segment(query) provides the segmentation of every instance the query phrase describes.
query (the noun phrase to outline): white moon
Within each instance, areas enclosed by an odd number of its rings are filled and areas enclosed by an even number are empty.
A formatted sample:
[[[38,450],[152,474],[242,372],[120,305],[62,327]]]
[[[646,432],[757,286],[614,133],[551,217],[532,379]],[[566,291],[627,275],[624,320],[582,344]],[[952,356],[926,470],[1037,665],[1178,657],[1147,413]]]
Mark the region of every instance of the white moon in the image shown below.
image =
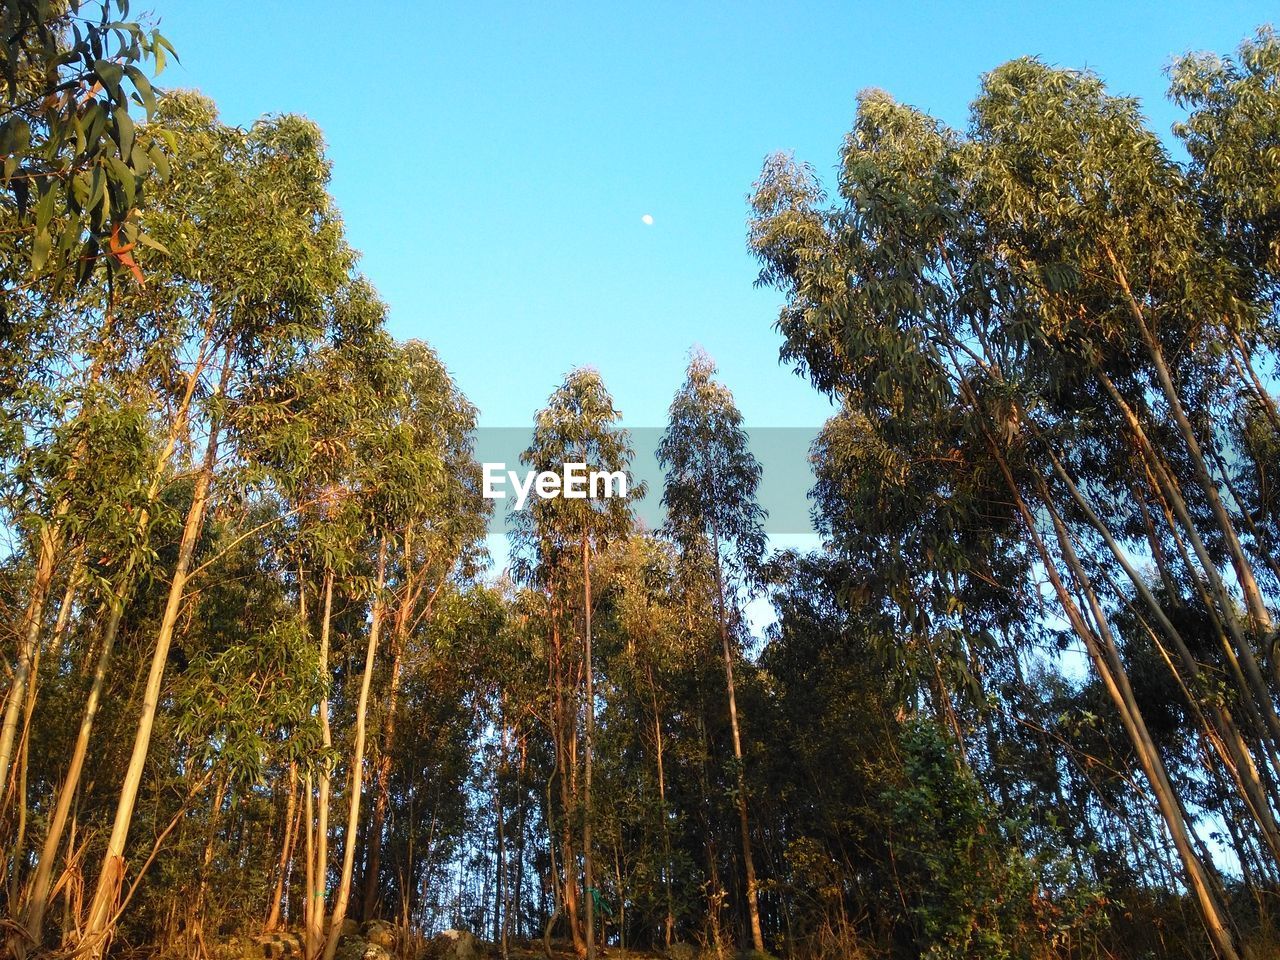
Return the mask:
[[[646,214],[641,217],[642,223],[648,226],[652,226],[654,222],[653,216],[649,214]]]

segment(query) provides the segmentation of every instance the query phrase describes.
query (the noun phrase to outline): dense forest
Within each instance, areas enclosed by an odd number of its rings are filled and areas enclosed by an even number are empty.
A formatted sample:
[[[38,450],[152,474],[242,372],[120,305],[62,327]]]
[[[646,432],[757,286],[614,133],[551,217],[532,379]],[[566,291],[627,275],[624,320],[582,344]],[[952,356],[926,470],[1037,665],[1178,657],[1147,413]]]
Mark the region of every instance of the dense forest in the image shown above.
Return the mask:
[[[768,157],[744,213],[761,284],[778,294],[781,357],[836,410],[811,448],[817,552],[771,551],[749,432],[711,357],[694,350],[656,453],[664,480],[610,499],[535,498],[512,516],[511,565],[500,571],[485,552],[494,502],[482,497],[474,409],[428,343],[393,339],[372,280],[362,277],[332,196],[322,131],[300,115],[229,127],[203,95],[159,86],[174,48],[122,0],[4,0],[0,121],[0,621],[4,622],[0,776],[0,950],[12,957],[439,956],[447,955],[858,958],[1264,958],[1280,953],[1280,138],[1280,38],[1264,27],[1233,52],[1172,60],[1167,87],[1183,118],[1165,138],[1096,75],[1020,58],[986,73],[963,130],[870,89],[862,94],[831,183],[787,155]],[[598,371],[577,368],[532,416],[525,467],[629,469],[635,442]],[[648,530],[633,512],[637,497],[661,501],[665,523]],[[776,613],[759,637],[743,611],[763,597]]]

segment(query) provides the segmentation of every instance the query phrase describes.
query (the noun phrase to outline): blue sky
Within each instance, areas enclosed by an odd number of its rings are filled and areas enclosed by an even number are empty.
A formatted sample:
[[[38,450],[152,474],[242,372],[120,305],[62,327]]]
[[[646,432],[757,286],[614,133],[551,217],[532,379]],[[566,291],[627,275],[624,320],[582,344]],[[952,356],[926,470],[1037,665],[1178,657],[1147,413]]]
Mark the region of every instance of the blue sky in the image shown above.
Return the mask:
[[[166,70],[162,84],[199,88],[216,100],[227,123],[246,124],[265,112],[303,112],[324,128],[334,166],[332,187],[365,271],[389,304],[392,332],[434,344],[490,427],[524,425],[571,366],[590,363],[601,370],[630,426],[661,426],[692,343],[714,355],[750,426],[818,426],[828,409],[808,385],[777,363],[776,292],[752,289],[756,267],[745,246],[746,196],[766,154],[785,149],[828,173],[852,119],[857,91],[875,85],[954,124],[963,124],[982,72],[1018,55],[1035,54],[1057,65],[1096,68],[1116,91],[1139,96],[1162,133],[1177,115],[1165,101],[1162,69],[1173,54],[1195,48],[1226,52],[1277,10],[1263,3],[691,3],[687,4],[401,3],[157,0],[161,26],[183,59]]]

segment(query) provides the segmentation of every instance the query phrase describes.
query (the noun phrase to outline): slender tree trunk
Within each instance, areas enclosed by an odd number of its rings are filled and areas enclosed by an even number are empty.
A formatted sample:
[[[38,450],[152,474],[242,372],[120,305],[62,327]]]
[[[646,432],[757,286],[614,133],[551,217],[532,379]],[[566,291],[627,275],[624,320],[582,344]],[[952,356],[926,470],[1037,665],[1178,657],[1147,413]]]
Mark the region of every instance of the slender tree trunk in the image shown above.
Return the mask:
[[[42,526],[40,534],[40,549],[30,596],[23,618],[18,657],[0,725],[0,795],[6,796],[20,716],[32,663],[38,647],[45,606],[54,576],[57,556],[63,537],[61,518],[66,511],[66,503],[60,505],[62,512]],[[8,805],[0,802],[0,813]]]
[[[563,648],[563,633],[560,620],[561,606],[554,598],[551,605],[552,639],[552,671],[555,690],[555,710],[558,715],[555,734],[562,813],[560,828],[562,887],[561,901],[576,955],[585,956],[586,948],[579,920],[577,862],[573,840],[574,834],[573,821],[577,803],[574,772],[576,764],[576,750],[573,746],[576,710],[572,703]]]
[[[56,670],[60,667],[65,643],[71,620],[71,613],[80,588],[84,582],[84,574],[85,566],[83,544],[76,552],[72,570],[69,576],[50,647],[50,659],[52,667]]]
[[[304,779],[305,875],[305,890],[303,901],[304,939],[303,947],[304,955],[308,960],[314,960],[310,938],[315,923],[313,913],[315,905],[313,894],[317,881],[315,875],[315,834],[313,782],[311,773],[308,769]]]
[[[288,791],[285,814],[285,831],[281,851],[281,855],[277,868],[277,875],[268,915],[264,927],[264,932],[273,932],[279,926],[284,889],[288,867],[292,857],[295,835],[298,778],[296,764],[291,762],[289,766]]]
[[[1229,330],[1238,351],[1238,357],[1233,357],[1233,361],[1237,367],[1246,377],[1253,389],[1254,396],[1270,421],[1274,430],[1280,431],[1280,413],[1277,409],[1275,400],[1263,384],[1253,365],[1250,351],[1238,331],[1224,317],[1224,324]]]
[[[374,806],[366,840],[367,854],[362,916],[366,919],[372,918],[377,910],[379,899],[379,875],[381,867],[381,847],[386,813],[389,801],[389,784],[391,764],[391,750],[395,742],[397,701],[402,671],[402,650],[403,638],[398,642],[393,664],[386,706],[386,717],[382,747],[375,770],[375,793]]]
[[[626,898],[623,891],[623,878],[620,863],[620,855],[619,846],[616,836],[613,845],[616,890],[618,898],[619,916],[618,922],[619,946],[620,950],[626,950],[625,902]],[[604,937],[602,933],[602,942]]]
[[[586,944],[588,960],[594,960],[596,953],[594,933],[594,903],[595,897],[592,842],[592,784],[593,768],[594,698],[592,652],[592,600],[590,576],[590,540],[584,536],[581,544],[584,582],[584,606],[583,611],[584,637],[585,697],[583,819],[583,857],[584,871]]]
[[[703,815],[703,836],[708,865],[708,923],[711,929],[711,937],[716,956],[720,956],[722,952],[721,908],[725,894],[720,878],[717,852],[713,825],[714,821],[710,783],[707,767],[709,748],[705,718],[705,705],[702,701],[700,691],[697,723],[700,743],[699,766]]]
[[[514,936],[520,939],[524,934],[523,888],[524,890],[526,842],[528,823],[527,759],[527,753],[524,740],[519,735],[515,727],[512,734],[516,736],[520,755],[520,760],[516,782],[519,793],[518,822],[518,831],[516,837],[516,863],[514,889],[512,899],[514,909],[510,911],[506,934],[509,939],[514,925]]]
[[[13,850],[13,872],[11,877],[9,902],[21,913],[22,905],[19,883],[21,879],[20,865],[25,857],[26,831],[28,819],[28,772],[31,726],[35,711],[41,650],[39,644],[32,659],[25,700],[23,729],[20,746],[20,763],[16,796],[19,814],[18,825]],[[63,593],[50,642],[49,658],[56,672],[61,658],[61,644],[69,624],[71,611],[83,571],[83,545],[74,549],[74,560]]]
[[[385,584],[386,562],[386,542],[384,537],[379,546],[377,578],[364,670],[355,717],[355,738],[351,765],[347,824],[344,839],[344,856],[341,874],[323,954],[323,960],[334,960],[349,901],[359,820],[368,700],[384,609],[383,591]]]
[[[666,902],[666,915],[664,919],[664,946],[669,949],[672,942],[675,918],[672,882],[672,853],[666,794],[663,750],[664,748],[661,721],[651,664],[648,673],[654,720],[656,764],[660,814],[661,818],[664,862],[663,877]]]
[[[229,776],[224,776],[219,779],[210,804],[209,821],[205,844],[200,866],[196,897],[193,904],[189,905],[188,915],[190,920],[187,930],[189,937],[192,933],[203,946],[203,927],[205,895],[207,891],[210,869],[213,862],[219,825],[222,818],[222,809],[229,783]],[[231,812],[234,813],[234,800]]]
[[[323,948],[328,870],[328,827],[330,800],[331,770],[327,759],[319,770],[317,790],[314,860],[309,861],[307,900],[308,904],[305,952],[309,960],[314,960]],[[324,596],[320,642],[320,667],[326,686],[318,708],[321,725],[322,744],[327,754],[332,746],[328,689],[331,679],[329,671],[329,650],[334,574],[332,568],[326,567],[323,584]],[[308,814],[308,824],[312,823]]]
[[[1157,379],[1183,438],[1196,476],[1219,527],[1237,575],[1247,608],[1257,627],[1269,635],[1272,627],[1270,614],[1266,607],[1251,567],[1245,556],[1232,522],[1223,505],[1216,486],[1213,481],[1197,438],[1174,385],[1160,345],[1147,322],[1144,311],[1130,289],[1125,271],[1109,246],[1105,251],[1157,373]]]
[[[375,800],[367,838],[366,872],[362,915],[366,919],[373,918],[379,906],[379,875],[381,867],[381,848],[386,815],[389,805],[389,786],[393,749],[396,742],[398,693],[402,682],[404,654],[410,633],[430,612],[445,581],[442,577],[430,595],[420,615],[415,611],[425,583],[421,572],[409,572],[413,561],[410,535],[406,531],[403,555],[407,581],[402,589],[402,599],[393,622],[393,658],[385,711],[384,730],[380,754],[375,770]]]
[[[712,546],[715,553],[718,607],[718,620],[725,672],[730,722],[737,772],[737,800],[746,884],[746,897],[753,948],[761,954],[765,951],[758,902],[757,881],[750,837],[746,779],[736,700],[736,693],[722,568],[720,559],[718,534],[713,533]]]
[[[203,465],[197,476],[180,543],[178,557],[162,617],[145,690],[142,710],[129,763],[121,789],[114,820],[82,940],[92,958],[101,957],[114,923],[115,906],[125,871],[124,851],[149,747],[171,641],[184,598],[187,581],[204,515],[217,456],[220,423],[216,415],[211,420]],[[225,392],[231,369],[231,353],[228,347],[218,392]]]
[[[1144,724],[1108,630],[1094,599],[1087,576],[1075,555],[1069,536],[1046,491],[1042,490],[1063,554],[1091,605],[1100,634],[1091,629],[1062,580],[1055,563],[1036,526],[1035,521],[994,438],[988,432],[987,440],[1056,594],[1064,613],[1084,643],[1097,672],[1116,708],[1155,797],[1162,816],[1182,860],[1188,885],[1199,904],[1206,929],[1215,948],[1224,960],[1240,960],[1232,934],[1203,865],[1195,853],[1185,822],[1181,806],[1169,780],[1161,758]]]
[[[502,798],[502,768],[505,763],[506,747],[506,731],[505,720],[500,719],[500,750],[495,767],[494,794],[496,845],[494,932],[494,940],[499,946],[501,957],[506,960],[509,953],[507,935],[509,914],[507,882],[507,848],[504,817],[505,813]]]

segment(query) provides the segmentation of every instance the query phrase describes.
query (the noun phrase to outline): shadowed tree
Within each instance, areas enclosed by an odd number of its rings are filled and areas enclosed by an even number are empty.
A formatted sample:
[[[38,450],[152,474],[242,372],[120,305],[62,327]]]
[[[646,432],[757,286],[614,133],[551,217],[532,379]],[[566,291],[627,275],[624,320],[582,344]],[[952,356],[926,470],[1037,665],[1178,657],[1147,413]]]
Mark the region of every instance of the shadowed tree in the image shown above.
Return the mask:
[[[734,660],[741,655],[734,639],[738,629],[740,592],[753,580],[764,549],[763,521],[766,515],[755,500],[762,469],[748,448],[748,439],[730,391],[715,379],[716,366],[707,355],[697,351],[689,363],[686,379],[671,405],[668,426],[657,451],[659,462],[666,472],[663,500],[667,513],[667,528],[690,567],[709,565],[714,572],[717,621],[723,661],[737,782],[736,804],[739,816],[750,933],[755,951],[764,952],[749,816],[749,804],[734,675]]]
[[[563,490],[548,498],[532,497],[525,513],[517,518],[517,541],[524,552],[523,577],[546,590],[553,637],[550,647],[552,681],[556,695],[557,767],[561,785],[563,904],[579,954],[595,958],[595,901],[596,896],[592,828],[593,737],[596,711],[592,651],[592,555],[612,539],[625,536],[631,526],[631,502],[644,495],[643,485],[631,485],[627,472],[632,454],[629,434],[616,425],[620,416],[598,372],[588,368],[573,369],[536,417],[532,444],[521,456],[522,463],[540,472],[561,473],[567,464],[579,464],[584,481],[581,495],[565,496]],[[576,872],[571,819],[581,815],[585,931],[580,936],[576,923]],[[566,651],[560,637],[561,624],[576,621],[581,645],[576,654]],[[579,711],[583,716],[581,801],[573,789],[577,764],[576,732]],[[626,476],[622,490],[602,473]],[[575,674],[581,674],[581,697]]]

